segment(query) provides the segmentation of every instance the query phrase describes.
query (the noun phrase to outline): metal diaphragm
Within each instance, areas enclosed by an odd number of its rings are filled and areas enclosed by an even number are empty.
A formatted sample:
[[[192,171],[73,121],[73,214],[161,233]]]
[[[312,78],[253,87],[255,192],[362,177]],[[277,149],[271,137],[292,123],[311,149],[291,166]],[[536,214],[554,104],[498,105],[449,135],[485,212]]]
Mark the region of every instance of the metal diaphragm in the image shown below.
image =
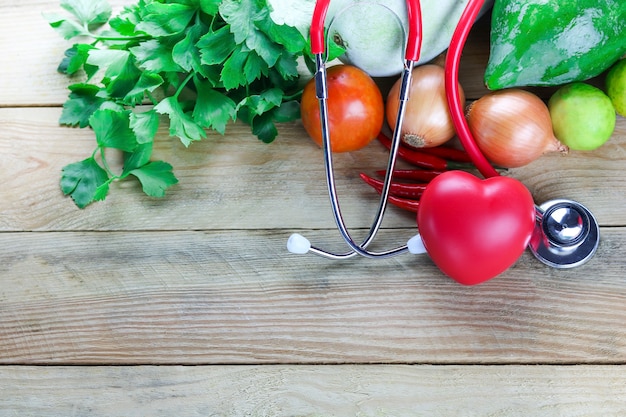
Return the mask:
[[[561,269],[575,267],[583,264],[592,258],[598,248],[600,236],[598,223],[590,211],[583,205],[575,201],[559,199],[549,201],[538,207],[540,215],[530,242],[530,249],[537,259],[550,266]]]

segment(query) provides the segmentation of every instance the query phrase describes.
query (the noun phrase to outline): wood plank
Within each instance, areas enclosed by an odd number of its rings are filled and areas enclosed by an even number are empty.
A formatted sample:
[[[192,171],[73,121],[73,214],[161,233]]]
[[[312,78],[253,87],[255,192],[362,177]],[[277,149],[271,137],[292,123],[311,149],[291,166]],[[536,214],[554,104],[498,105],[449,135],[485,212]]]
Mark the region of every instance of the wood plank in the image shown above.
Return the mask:
[[[242,124],[233,124],[225,137],[213,134],[206,140],[186,148],[176,139],[169,140],[164,122],[155,147],[155,157],[171,162],[180,181],[164,200],[145,197],[136,180],[114,185],[107,200],[80,211],[60,192],[59,181],[62,167],[90,156],[96,146],[92,131],[85,129],[73,129],[58,126],[59,108],[0,109],[0,151],[3,155],[2,168],[5,173],[0,191],[0,230],[9,231],[39,230],[173,230],[297,228],[334,228],[326,191],[321,150],[312,143],[299,123],[281,125],[279,138],[272,144],[263,144],[251,135],[248,127]],[[573,198],[589,206],[603,226],[626,225],[626,184],[622,179],[625,173],[626,137],[626,119],[620,117],[614,136],[609,143],[594,152],[571,152],[569,156],[547,155],[526,167],[513,170],[508,174],[519,178],[528,186],[538,202],[556,198]],[[357,177],[360,172],[372,172],[386,166],[387,153],[379,143],[373,143],[362,151],[336,156],[338,190],[349,227],[360,228],[369,227],[378,199],[377,195]],[[407,227],[414,224],[413,215],[391,208],[385,222],[386,227]]]
[[[79,78],[71,80],[56,71],[64,55],[64,51],[73,45],[73,41],[66,41],[49,26],[44,16],[45,12],[61,14],[66,12],[60,8],[60,0],[25,0],[18,2],[0,2],[0,51],[3,51],[3,63],[0,67],[0,106],[61,105],[67,98],[68,93],[67,86]],[[108,0],[115,10],[120,10],[123,5],[135,3],[131,0]]]
[[[114,185],[105,204],[96,204],[83,211],[76,208],[70,199],[62,196],[59,185],[61,169],[67,164],[82,160],[92,154],[96,145],[92,131],[59,127],[57,121],[61,111],[55,108],[17,109],[0,109],[0,149],[3,153],[3,168],[8,173],[0,190],[0,230],[61,230],[182,229],[333,227],[325,184],[321,151],[307,136],[301,125],[296,123],[281,126],[281,139],[269,145],[263,144],[250,134],[250,128],[242,124],[234,124],[225,138],[213,133],[210,138],[187,149],[177,139],[169,140],[164,122],[155,149],[155,158],[162,158],[173,164],[180,183],[173,187],[165,199],[152,199],[144,196],[137,181]],[[358,172],[365,167],[385,168],[386,154],[382,145],[374,144],[370,150],[337,157],[339,190],[353,189],[355,184],[361,185],[357,192],[348,193],[341,199],[354,218],[351,224],[358,228],[365,218],[370,221],[377,194],[359,181]],[[403,213],[395,216],[391,212],[389,225],[406,224],[407,216]],[[372,201],[372,205],[363,204],[363,198]]]
[[[0,367],[0,384],[3,394],[0,400],[3,415],[36,416],[82,415],[115,417],[152,416],[322,416],[349,415],[409,417],[424,415],[433,417],[505,415],[509,417],[584,415],[588,416],[621,417],[626,413],[626,373],[623,366],[344,366],[221,366],[191,367]]]
[[[136,182],[117,184],[108,200],[81,211],[60,193],[58,182],[61,167],[90,155],[96,145],[91,131],[59,127],[57,121],[71,81],[55,70],[69,44],[48,27],[41,13],[59,11],[58,0],[26,0],[0,3],[0,48],[11,61],[0,67],[0,300],[0,416],[44,416],[345,415],[440,416],[463,415],[587,415],[620,416],[626,415],[626,315],[623,254],[626,243],[626,186],[623,182],[626,141],[626,120],[620,117],[613,140],[596,152],[545,157],[530,166],[508,172],[528,185],[538,202],[568,196],[588,205],[602,224],[602,240],[597,256],[584,267],[565,271],[542,266],[528,252],[504,275],[477,287],[463,287],[442,276],[429,260],[408,255],[381,261],[355,259],[341,263],[287,254],[284,245],[289,232],[298,231],[330,249],[343,249],[330,216],[323,177],[321,152],[309,141],[299,123],[281,125],[281,137],[272,145],[259,144],[244,125],[234,124],[225,138],[215,135],[189,149],[167,138],[166,128],[160,130],[155,156],[172,162],[181,181],[162,201],[143,197]],[[359,236],[369,226],[376,196],[358,181],[358,171],[383,168],[386,151],[376,144],[361,152],[337,157],[337,175],[348,224]],[[460,79],[470,99],[485,94],[481,79],[488,52],[488,27],[484,19],[472,34],[463,59]],[[391,209],[376,245],[389,248],[414,234],[414,216]],[[135,0],[112,0],[116,9]]]
[[[570,270],[557,270],[541,265],[528,253],[502,276],[476,287],[463,287],[441,275],[427,258],[407,255],[385,260],[356,259],[340,262],[287,254],[284,246],[288,231],[223,231],[216,232],[0,233],[0,364],[136,364],[387,363],[607,364],[626,363],[626,292],[623,255],[626,238],[625,228],[606,228],[598,255],[587,265]],[[411,230],[388,230],[381,234],[380,245],[396,245],[401,235],[410,236]],[[336,231],[304,231],[314,242],[339,242]]]

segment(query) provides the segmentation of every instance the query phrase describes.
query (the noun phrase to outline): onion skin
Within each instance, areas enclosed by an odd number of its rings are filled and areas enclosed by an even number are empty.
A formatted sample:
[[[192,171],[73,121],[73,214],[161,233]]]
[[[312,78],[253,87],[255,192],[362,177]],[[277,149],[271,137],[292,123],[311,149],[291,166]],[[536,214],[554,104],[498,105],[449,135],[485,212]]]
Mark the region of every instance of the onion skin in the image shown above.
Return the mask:
[[[445,91],[445,71],[440,65],[429,64],[419,66],[413,69],[411,85],[401,132],[401,139],[403,143],[413,148],[436,147],[450,140],[456,133],[449,111]],[[398,80],[392,87],[389,92],[386,105],[386,116],[389,126],[394,130],[399,105],[398,100],[401,80]],[[459,83],[461,105],[465,106],[465,98],[463,90]]]
[[[493,163],[504,168],[514,168],[527,165],[546,153],[553,152],[567,153],[569,149],[554,136],[550,115],[547,105],[537,96],[527,91],[519,89],[507,89],[488,93],[470,105],[467,112],[467,119],[469,127],[478,146],[488,160]]]

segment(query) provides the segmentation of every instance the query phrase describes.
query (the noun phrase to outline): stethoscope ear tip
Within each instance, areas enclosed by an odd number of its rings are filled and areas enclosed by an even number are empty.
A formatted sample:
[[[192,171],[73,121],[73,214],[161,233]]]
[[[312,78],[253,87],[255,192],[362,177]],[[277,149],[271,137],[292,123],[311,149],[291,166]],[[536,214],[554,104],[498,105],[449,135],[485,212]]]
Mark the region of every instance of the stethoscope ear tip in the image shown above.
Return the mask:
[[[408,251],[412,254],[422,254],[427,253],[427,252],[422,239],[420,235],[418,234],[408,240],[407,245]]]
[[[297,233],[293,233],[288,239],[287,244],[287,248],[289,252],[296,254],[304,254],[308,253],[311,248],[311,244],[309,240],[303,236]]]

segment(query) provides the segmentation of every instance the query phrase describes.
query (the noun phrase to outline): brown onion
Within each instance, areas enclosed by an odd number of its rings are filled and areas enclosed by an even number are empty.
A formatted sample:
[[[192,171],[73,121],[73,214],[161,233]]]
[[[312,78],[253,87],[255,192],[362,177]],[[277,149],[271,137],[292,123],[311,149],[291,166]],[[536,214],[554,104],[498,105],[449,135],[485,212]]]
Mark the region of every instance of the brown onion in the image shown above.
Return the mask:
[[[493,163],[505,168],[512,168],[526,165],[548,152],[557,152],[566,153],[570,150],[554,136],[550,115],[547,105],[537,96],[527,91],[518,89],[509,89],[488,93],[470,105],[467,112],[467,119],[469,127],[479,147],[487,159]]]
[[[455,135],[455,131],[448,107],[445,91],[445,71],[441,66],[430,64],[415,67],[412,72],[412,80],[404,118],[401,131],[401,140],[406,144],[412,147],[436,147],[449,140]],[[386,115],[389,126],[394,130],[399,103],[398,99],[401,82],[399,79],[391,89],[388,95],[386,107]],[[464,107],[465,101],[464,93],[459,83],[461,103]]]

